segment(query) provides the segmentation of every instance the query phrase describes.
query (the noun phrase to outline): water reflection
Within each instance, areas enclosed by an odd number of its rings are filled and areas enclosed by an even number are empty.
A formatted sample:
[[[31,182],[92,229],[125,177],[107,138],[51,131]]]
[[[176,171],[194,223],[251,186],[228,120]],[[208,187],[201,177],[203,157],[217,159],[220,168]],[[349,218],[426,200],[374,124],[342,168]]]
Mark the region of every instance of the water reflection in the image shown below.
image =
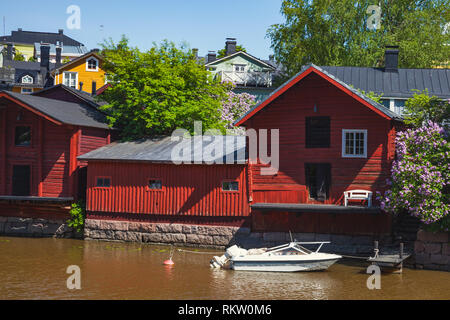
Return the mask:
[[[173,258],[175,265],[171,267],[162,264],[170,255],[170,247],[153,246],[149,245],[99,242],[87,242],[72,240],[54,239],[0,238],[0,299],[200,299],[223,299],[227,300],[252,299],[450,299],[450,274],[443,272],[422,271],[405,269],[403,275],[382,275],[382,290],[371,291],[365,286],[368,276],[360,266],[335,264],[327,272],[299,273],[264,273],[209,269],[209,261],[216,252],[205,250],[194,252],[183,252],[175,251]],[[82,291],[71,291],[66,288],[67,275],[66,270],[68,265],[77,265],[81,267]]]

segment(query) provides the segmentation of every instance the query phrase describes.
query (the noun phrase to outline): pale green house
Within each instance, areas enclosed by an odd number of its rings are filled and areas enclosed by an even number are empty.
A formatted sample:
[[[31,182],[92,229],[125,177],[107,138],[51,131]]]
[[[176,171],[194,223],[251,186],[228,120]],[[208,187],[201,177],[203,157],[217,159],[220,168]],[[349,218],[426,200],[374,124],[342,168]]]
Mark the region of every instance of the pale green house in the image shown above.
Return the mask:
[[[277,70],[276,65],[273,59],[267,60],[261,60],[245,52],[240,51],[236,51],[236,40],[228,37],[225,48],[226,52],[226,56],[217,60],[215,52],[208,53],[206,60],[206,68],[212,72],[214,76],[224,82],[233,82],[236,86],[234,92],[239,93],[246,92],[256,96],[258,101],[261,101],[268,97],[276,88],[273,87],[273,78]]]

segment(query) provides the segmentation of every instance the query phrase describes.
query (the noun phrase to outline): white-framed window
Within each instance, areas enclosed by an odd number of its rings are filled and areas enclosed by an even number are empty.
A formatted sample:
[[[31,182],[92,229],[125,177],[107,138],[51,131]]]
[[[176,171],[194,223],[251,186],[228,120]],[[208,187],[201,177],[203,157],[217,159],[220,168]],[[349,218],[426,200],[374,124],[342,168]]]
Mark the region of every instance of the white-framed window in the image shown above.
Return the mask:
[[[24,94],[31,94],[33,92],[32,88],[23,88],[22,86],[21,91],[21,93]]]
[[[356,129],[342,129],[342,157],[347,158],[367,158],[367,130]]]
[[[86,71],[98,71],[99,63],[98,59],[92,57],[86,60]]]
[[[381,100],[381,104],[382,104],[387,108],[388,108],[392,111],[400,115],[403,115],[406,101],[406,99],[397,99],[389,98],[385,98]]]
[[[78,85],[78,73],[76,72],[63,72],[63,84],[69,87],[71,87],[77,89]]]
[[[245,72],[245,67],[247,66],[243,65],[236,65],[238,64],[234,65],[235,72]]]
[[[34,80],[33,77],[30,76],[30,75],[26,75],[22,77],[21,82],[25,84],[33,84]]]

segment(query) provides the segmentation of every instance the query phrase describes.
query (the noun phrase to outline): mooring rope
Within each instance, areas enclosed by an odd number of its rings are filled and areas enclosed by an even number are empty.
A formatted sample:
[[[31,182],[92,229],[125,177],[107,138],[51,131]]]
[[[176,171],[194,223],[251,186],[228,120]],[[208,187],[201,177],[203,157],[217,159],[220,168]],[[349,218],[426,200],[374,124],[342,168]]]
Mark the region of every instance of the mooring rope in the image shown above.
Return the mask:
[[[202,252],[187,250],[181,249],[177,249],[177,251],[190,253],[203,254],[210,254],[208,255],[217,254],[222,254],[225,252]]]

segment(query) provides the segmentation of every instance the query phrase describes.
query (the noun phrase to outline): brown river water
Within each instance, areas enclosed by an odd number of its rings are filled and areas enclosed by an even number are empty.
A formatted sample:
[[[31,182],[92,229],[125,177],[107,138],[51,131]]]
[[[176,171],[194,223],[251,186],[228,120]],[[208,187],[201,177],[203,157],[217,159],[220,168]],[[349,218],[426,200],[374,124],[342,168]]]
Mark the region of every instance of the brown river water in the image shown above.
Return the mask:
[[[212,270],[209,266],[210,259],[219,251],[199,250],[192,252],[175,251],[173,260],[176,264],[172,267],[163,266],[163,261],[169,258],[170,247],[125,243],[93,242],[61,239],[0,238],[0,299],[106,299],[237,300],[334,299],[450,299],[450,273],[444,272],[404,269],[403,275],[383,274],[381,278],[381,290],[368,290],[366,284],[368,276],[361,265],[335,264],[328,271],[309,273],[272,273],[240,272],[228,270]],[[81,290],[67,290],[66,280],[70,276],[66,272],[69,265],[78,265],[81,271]],[[196,249],[182,248],[191,251]]]

